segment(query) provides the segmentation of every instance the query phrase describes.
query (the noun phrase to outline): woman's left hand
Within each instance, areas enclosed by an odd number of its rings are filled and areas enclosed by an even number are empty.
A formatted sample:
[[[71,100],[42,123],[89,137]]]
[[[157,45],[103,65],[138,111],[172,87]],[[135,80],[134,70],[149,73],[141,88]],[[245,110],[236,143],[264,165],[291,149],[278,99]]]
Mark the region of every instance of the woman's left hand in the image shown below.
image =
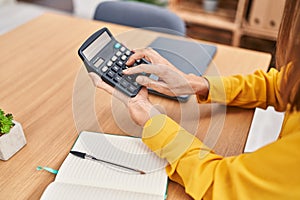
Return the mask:
[[[104,90],[110,94],[114,96],[123,102],[127,107],[129,111],[131,117],[134,121],[138,125],[143,127],[144,125],[151,117],[160,113],[151,103],[148,98],[148,92],[146,88],[142,88],[141,90],[135,97],[131,98],[122,93],[106,83],[96,74],[92,72],[88,74],[91,78],[95,86],[99,88]]]

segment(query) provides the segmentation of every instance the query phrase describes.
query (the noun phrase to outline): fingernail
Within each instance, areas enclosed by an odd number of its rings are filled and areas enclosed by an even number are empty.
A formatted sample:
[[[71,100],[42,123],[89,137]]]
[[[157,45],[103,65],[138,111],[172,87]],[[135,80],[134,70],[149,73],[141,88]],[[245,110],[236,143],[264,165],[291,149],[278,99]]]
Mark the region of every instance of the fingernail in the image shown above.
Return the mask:
[[[144,80],[145,79],[141,76],[139,76],[136,78],[136,82],[141,83],[139,84],[143,84]]]

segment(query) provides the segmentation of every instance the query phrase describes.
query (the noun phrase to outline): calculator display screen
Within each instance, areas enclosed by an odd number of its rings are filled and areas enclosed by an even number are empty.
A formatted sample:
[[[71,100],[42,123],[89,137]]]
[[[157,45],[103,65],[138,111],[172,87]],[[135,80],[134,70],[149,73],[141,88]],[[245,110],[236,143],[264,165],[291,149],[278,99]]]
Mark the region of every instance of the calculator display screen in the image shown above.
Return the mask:
[[[107,32],[105,31],[85,49],[83,51],[84,56],[90,61],[93,57],[107,45],[111,40],[111,38]]]

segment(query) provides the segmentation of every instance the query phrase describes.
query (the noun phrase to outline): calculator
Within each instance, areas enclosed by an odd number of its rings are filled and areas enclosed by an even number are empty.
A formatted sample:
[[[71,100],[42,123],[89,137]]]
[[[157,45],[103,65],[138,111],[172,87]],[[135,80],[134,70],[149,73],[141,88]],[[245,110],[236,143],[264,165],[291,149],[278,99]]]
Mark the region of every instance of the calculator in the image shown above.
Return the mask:
[[[141,64],[150,64],[147,60],[143,59],[137,60],[135,62],[132,66],[128,66],[125,64],[128,58],[134,53],[126,47],[121,43],[116,40],[108,29],[104,27],[93,34],[85,41],[79,49],[78,53],[80,57],[83,61],[88,72],[93,72],[97,74],[101,77],[103,81],[115,88],[116,88],[125,94],[130,97],[135,97],[141,89],[143,87],[135,81],[136,77],[139,75],[143,75],[158,81],[158,77],[152,74],[148,74],[144,73],[140,74],[126,75],[122,73],[122,70]]]

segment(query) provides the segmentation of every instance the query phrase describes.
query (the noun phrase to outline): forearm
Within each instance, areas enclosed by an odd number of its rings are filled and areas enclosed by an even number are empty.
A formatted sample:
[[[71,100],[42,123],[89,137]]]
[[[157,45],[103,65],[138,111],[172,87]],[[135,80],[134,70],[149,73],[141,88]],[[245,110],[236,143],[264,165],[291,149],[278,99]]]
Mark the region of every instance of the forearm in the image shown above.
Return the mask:
[[[211,150],[200,141],[177,124],[165,115],[158,115],[146,123],[143,133],[143,142],[160,157],[167,159],[170,165],[166,169],[170,179],[179,183],[185,187],[187,193],[195,199],[199,199],[206,193],[213,181],[213,172],[216,165],[210,162],[222,159],[222,157],[212,153]]]
[[[206,100],[204,100],[198,96],[198,102],[201,103],[214,102],[223,103],[232,106],[237,106],[247,108],[251,108],[258,107],[265,108],[270,105],[275,107],[278,110],[285,110],[285,104],[280,96],[280,88],[281,74],[273,69],[267,73],[260,70],[257,71],[253,74],[245,76],[239,75],[232,76],[228,77],[214,77],[208,76],[206,77],[209,82],[210,87],[208,97]]]
[[[299,180],[299,172],[297,163],[299,160],[299,153],[298,149],[300,138],[299,134],[291,134],[290,137],[284,138],[253,153],[224,158],[215,154],[200,141],[177,124],[165,115],[157,115],[149,120],[145,125],[143,133],[143,142],[160,157],[168,160],[169,164],[166,168],[166,170],[170,179],[179,183],[185,187],[185,191],[194,199],[221,199],[225,200],[238,199],[294,199],[298,190]],[[295,133],[299,130],[293,130]],[[288,193],[285,191],[293,191]]]

